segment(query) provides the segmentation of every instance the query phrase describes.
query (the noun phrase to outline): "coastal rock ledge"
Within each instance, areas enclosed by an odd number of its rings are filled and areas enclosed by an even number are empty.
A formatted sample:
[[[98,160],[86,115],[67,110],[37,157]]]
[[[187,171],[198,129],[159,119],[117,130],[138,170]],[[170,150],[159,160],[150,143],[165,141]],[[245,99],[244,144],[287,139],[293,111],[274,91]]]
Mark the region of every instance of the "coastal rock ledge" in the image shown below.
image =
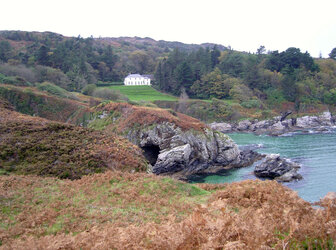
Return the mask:
[[[268,154],[261,162],[260,164],[255,167],[254,173],[257,177],[264,178],[274,179],[278,181],[285,182],[302,179],[302,176],[298,173],[297,173],[300,168],[300,165],[296,163],[284,158],[280,158],[280,154]]]
[[[164,122],[156,125],[140,129],[134,128],[129,131],[126,137],[132,142],[142,148],[147,159],[151,164],[151,172],[158,174],[163,174],[174,175],[178,178],[186,178],[191,175],[198,174],[214,173],[225,168],[242,167],[250,165],[259,158],[259,154],[252,154],[250,150],[240,151],[238,147],[230,137],[222,133],[206,128],[202,131],[188,130],[184,131],[179,127],[174,124],[168,122]]]
[[[279,116],[269,120],[264,120],[260,121],[256,120],[252,121],[246,120],[241,121],[237,123],[230,124],[222,122],[220,123],[214,123],[208,124],[211,128],[225,133],[234,132],[249,132],[257,134],[266,134],[276,136],[286,133],[300,130],[301,131],[309,130],[322,131],[328,131],[331,127],[336,125],[335,120],[335,116],[332,116],[330,112],[326,111],[321,114],[317,116],[305,116],[297,118],[284,119],[292,113],[289,110],[285,115]]]

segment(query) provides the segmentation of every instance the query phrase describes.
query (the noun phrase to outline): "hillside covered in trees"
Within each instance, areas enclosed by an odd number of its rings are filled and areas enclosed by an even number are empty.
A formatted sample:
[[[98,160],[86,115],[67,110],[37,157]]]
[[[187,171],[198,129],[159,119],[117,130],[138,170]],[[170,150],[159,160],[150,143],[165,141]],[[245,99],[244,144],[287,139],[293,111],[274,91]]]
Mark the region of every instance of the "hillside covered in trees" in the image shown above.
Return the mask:
[[[156,41],[149,38],[99,38],[65,37],[56,33],[46,32],[42,33],[36,32],[12,31],[0,31],[0,60],[1,66],[0,73],[10,76],[19,76],[30,82],[48,80],[60,85],[69,90],[74,90],[79,91],[87,84],[95,84],[99,81],[105,82],[122,81],[125,76],[130,73],[153,74],[158,60],[166,56],[174,49],[179,49],[186,52],[192,51],[201,47],[214,46],[213,44],[195,45],[188,45],[177,42]],[[222,45],[221,49],[226,49]]]
[[[238,101],[245,107],[252,107],[275,106],[285,102],[291,102],[295,104],[296,110],[302,110],[320,103],[336,105],[336,61],[332,59],[313,59],[308,52],[303,53],[297,48],[289,48],[284,52],[272,51],[266,54],[262,45],[255,54],[238,52],[230,49],[219,51],[216,46],[211,49],[199,49],[190,53],[175,50],[159,62],[155,75],[157,86],[164,91],[179,95],[183,88],[189,96],[194,98],[207,99],[215,98],[220,99],[230,99]]]
[[[329,59],[313,59],[308,52],[303,52],[296,48],[289,48],[285,51],[268,51],[262,46],[253,53],[239,52],[227,47],[213,44],[191,45],[176,42],[156,41],[150,38],[127,37],[115,38],[97,38],[67,37],[54,33],[48,32],[0,31],[0,80],[4,83],[18,85],[28,85],[36,83],[50,82],[69,91],[81,91],[89,84],[99,84],[109,82],[120,82],[129,73],[151,74],[155,76],[153,86],[159,90],[179,96],[181,95],[199,99],[226,100],[231,100],[246,109],[271,110],[280,106],[288,107],[297,111],[304,112],[311,110],[318,110],[318,106],[330,105],[334,107],[336,103],[336,49],[330,52]]]

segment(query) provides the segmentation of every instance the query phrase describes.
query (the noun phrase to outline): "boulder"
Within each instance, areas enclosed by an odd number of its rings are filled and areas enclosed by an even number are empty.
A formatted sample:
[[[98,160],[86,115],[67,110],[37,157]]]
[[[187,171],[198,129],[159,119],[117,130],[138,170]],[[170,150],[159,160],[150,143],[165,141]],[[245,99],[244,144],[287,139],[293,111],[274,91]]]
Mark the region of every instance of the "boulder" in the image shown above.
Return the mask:
[[[272,120],[263,120],[258,122],[257,122],[251,125],[250,128],[251,131],[257,134],[261,134],[268,133],[269,128],[276,122]]]
[[[295,180],[302,179],[302,176],[299,174],[297,172],[300,167],[300,165],[287,159],[280,158],[280,154],[268,154],[261,162],[261,163],[256,166],[254,172],[257,177],[273,179],[275,179],[279,181],[290,181]]]
[[[237,130],[240,131],[245,131],[249,130],[250,126],[252,125],[251,121],[247,120],[242,120],[244,121],[240,121],[237,126]]]
[[[332,117],[330,112],[329,111],[325,111],[327,112],[323,112],[320,116],[319,114],[318,118],[320,125],[325,126],[331,126],[332,124]]]
[[[223,123],[225,122],[219,123],[214,122],[214,123],[209,124],[209,127],[214,130],[221,131],[219,132],[225,133],[232,132],[232,126],[228,123]]]
[[[253,150],[247,149],[240,151],[240,161],[238,167],[245,167],[250,166],[255,162],[262,159],[265,155],[259,153]]]
[[[281,176],[275,178],[275,180],[282,182],[289,182],[295,180],[300,180],[304,177],[298,173],[297,174],[297,170],[298,169],[294,168],[293,169],[287,172]]]
[[[318,117],[314,116],[306,116],[301,118],[303,119],[301,120],[299,117],[297,120],[297,126],[304,128],[308,128],[319,127],[320,125],[320,123]],[[300,119],[302,124],[298,125],[300,123]]]
[[[332,115],[331,117],[331,121],[332,125],[336,125],[336,115]]]
[[[286,126],[283,125],[282,122],[279,121],[267,128],[268,134],[273,135],[279,135],[283,134],[287,130]]]
[[[191,150],[190,144],[186,144],[186,145],[179,146],[162,152],[159,154],[156,162],[151,171],[157,174],[169,172],[174,172],[181,171],[183,168],[189,161]]]

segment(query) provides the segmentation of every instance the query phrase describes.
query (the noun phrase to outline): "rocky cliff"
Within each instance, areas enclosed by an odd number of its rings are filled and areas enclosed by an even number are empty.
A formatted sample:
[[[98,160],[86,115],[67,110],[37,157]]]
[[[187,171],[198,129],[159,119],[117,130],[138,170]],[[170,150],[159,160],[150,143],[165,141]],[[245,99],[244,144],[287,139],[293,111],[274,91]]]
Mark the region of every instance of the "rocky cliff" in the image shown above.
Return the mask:
[[[105,130],[116,131],[121,134],[135,144],[142,148],[147,159],[151,163],[150,171],[156,174],[165,174],[174,175],[180,178],[184,178],[193,174],[208,173],[212,173],[225,168],[240,167],[250,165],[257,157],[256,155],[240,151],[237,146],[230,137],[220,132],[212,130],[200,121],[185,115],[167,110],[141,107],[134,106],[127,104],[110,103],[106,105],[101,105],[96,109],[101,113],[91,122],[89,126],[96,124],[106,123]]]
[[[238,165],[240,161],[240,151],[235,143],[225,134],[206,128],[202,131],[188,130],[184,131],[179,127],[172,123],[164,122],[153,126],[148,126],[144,128],[134,128],[129,131],[126,137],[131,141],[141,147],[146,153],[152,165],[152,172],[157,174],[170,173],[175,173],[180,172],[185,175],[204,172],[211,172],[223,167]]]

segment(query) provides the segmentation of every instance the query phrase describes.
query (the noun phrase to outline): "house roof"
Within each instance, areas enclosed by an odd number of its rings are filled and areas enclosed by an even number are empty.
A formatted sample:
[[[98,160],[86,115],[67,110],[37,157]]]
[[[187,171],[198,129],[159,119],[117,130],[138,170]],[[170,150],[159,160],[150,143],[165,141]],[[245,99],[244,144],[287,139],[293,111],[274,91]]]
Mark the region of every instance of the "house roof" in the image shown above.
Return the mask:
[[[148,78],[152,80],[153,80],[153,75],[143,75],[143,77]]]
[[[138,78],[143,77],[139,74],[130,74],[125,78]]]

